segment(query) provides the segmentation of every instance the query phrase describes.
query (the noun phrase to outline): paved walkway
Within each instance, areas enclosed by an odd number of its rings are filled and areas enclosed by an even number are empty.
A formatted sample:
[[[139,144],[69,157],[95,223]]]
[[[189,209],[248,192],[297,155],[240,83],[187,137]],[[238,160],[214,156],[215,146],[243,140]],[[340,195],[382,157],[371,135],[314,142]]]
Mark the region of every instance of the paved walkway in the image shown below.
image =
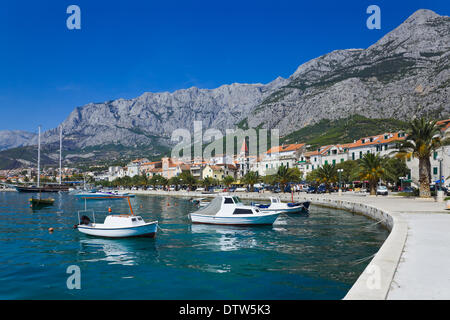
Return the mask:
[[[390,269],[394,270],[392,282],[389,278],[386,287],[390,285],[386,299],[450,299],[450,211],[445,211],[445,203],[432,200],[422,200],[418,198],[406,198],[394,196],[377,196],[359,195],[347,193],[341,196],[337,194],[325,195],[306,195],[302,193],[295,196],[295,200],[308,199],[313,201],[319,199],[342,200],[354,203],[372,206],[387,212],[394,217],[401,228],[397,228],[397,236],[391,233],[389,242],[378,252],[384,257],[376,263],[389,264]],[[240,198],[257,198],[262,197],[267,198],[271,194],[258,194],[242,193]],[[291,194],[276,194],[283,199],[290,200]],[[177,192],[170,192],[169,195],[182,195]],[[139,193],[155,193],[153,192],[135,192]],[[187,196],[193,196],[192,192]],[[157,194],[164,194],[162,191]]]
[[[406,221],[408,227],[406,240],[400,260],[388,293],[387,299],[450,299],[450,212],[445,210],[445,203],[416,199],[409,199],[394,197],[371,197],[341,196],[347,200],[373,205],[392,214],[397,214]]]

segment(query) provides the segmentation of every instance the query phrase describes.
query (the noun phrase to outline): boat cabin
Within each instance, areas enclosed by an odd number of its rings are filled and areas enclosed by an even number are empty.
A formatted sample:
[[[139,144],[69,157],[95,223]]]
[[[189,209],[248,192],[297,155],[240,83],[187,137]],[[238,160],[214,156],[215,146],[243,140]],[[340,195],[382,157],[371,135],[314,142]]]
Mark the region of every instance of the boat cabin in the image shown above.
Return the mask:
[[[141,216],[127,215],[110,215],[105,218],[104,224],[105,226],[107,225],[111,227],[123,227],[127,226],[131,227],[140,225],[145,224],[145,223]]]
[[[197,214],[208,215],[224,216],[237,215],[243,215],[256,214],[261,213],[259,209],[252,206],[248,206],[243,204],[240,199],[236,196],[218,196],[212,200],[210,204],[196,212]]]

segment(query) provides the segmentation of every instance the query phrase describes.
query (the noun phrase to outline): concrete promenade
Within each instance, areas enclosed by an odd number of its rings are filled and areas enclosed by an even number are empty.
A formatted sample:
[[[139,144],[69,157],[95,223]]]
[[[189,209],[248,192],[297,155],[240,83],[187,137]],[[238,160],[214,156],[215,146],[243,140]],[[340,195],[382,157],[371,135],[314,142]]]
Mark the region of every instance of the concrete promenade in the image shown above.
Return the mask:
[[[310,200],[313,204],[343,209],[363,214],[377,220],[391,230],[390,234],[383,245],[353,286],[344,299],[450,299],[450,211],[445,210],[445,203],[415,198],[406,198],[394,196],[371,196],[363,194],[344,193],[341,197],[337,194],[323,195],[309,195],[302,193],[294,196],[294,201]],[[197,196],[208,196],[203,194],[192,192],[132,191],[137,194],[152,194],[189,197]],[[270,197],[271,193],[235,193],[243,199],[262,199]],[[291,200],[291,194],[276,194],[284,200]]]

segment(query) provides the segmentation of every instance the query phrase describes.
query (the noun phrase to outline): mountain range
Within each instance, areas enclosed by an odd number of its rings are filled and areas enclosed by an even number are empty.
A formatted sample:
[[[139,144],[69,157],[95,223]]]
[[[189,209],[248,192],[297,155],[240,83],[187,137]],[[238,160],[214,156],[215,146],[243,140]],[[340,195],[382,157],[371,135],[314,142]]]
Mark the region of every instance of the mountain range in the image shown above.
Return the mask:
[[[171,145],[170,138],[173,131],[179,128],[192,129],[194,120],[202,120],[204,128],[278,128],[283,136],[325,119],[335,120],[358,114],[370,118],[388,118],[406,120],[416,116],[425,115],[435,118],[448,118],[450,114],[450,17],[439,15],[429,10],[422,9],[417,11],[399,26],[367,49],[337,50],[304,63],[287,79],[279,77],[267,84],[238,84],[224,85],[214,89],[200,89],[195,87],[169,92],[152,93],[148,91],[135,99],[121,99],[98,103],[91,103],[74,109],[67,119],[61,123],[64,133],[65,161],[71,162],[116,159],[124,159],[141,154],[154,158],[168,151]],[[36,135],[16,131],[0,131],[0,151],[0,160],[10,163],[28,152],[24,146],[36,144]],[[48,147],[50,159],[55,158],[58,145],[58,132],[56,128],[43,133],[42,140]]]

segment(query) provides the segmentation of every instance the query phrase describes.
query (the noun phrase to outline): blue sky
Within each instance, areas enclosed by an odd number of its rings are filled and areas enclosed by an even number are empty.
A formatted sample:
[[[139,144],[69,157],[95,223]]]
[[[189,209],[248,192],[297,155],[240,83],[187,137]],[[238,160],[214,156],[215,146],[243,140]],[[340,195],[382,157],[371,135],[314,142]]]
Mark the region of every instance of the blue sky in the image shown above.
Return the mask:
[[[69,1],[23,1],[1,0],[0,5],[0,130],[17,129],[35,132],[38,125],[42,125],[45,130],[55,127],[66,118],[74,108],[92,102],[100,102],[120,98],[133,98],[147,91],[168,91],[195,86],[202,88],[214,88],[226,83],[267,83],[278,76],[287,77],[302,63],[336,49],[366,48],[397,26],[416,10],[422,8],[430,9],[442,15],[450,15],[450,1],[440,0],[381,1],[375,0],[343,1],[306,1],[294,0],[258,1],[232,0],[138,1],[134,0],[118,1],[73,0]],[[81,30],[68,30],[66,26],[66,7],[76,3],[81,9]],[[366,29],[366,7],[376,3],[381,9],[381,30]]]

